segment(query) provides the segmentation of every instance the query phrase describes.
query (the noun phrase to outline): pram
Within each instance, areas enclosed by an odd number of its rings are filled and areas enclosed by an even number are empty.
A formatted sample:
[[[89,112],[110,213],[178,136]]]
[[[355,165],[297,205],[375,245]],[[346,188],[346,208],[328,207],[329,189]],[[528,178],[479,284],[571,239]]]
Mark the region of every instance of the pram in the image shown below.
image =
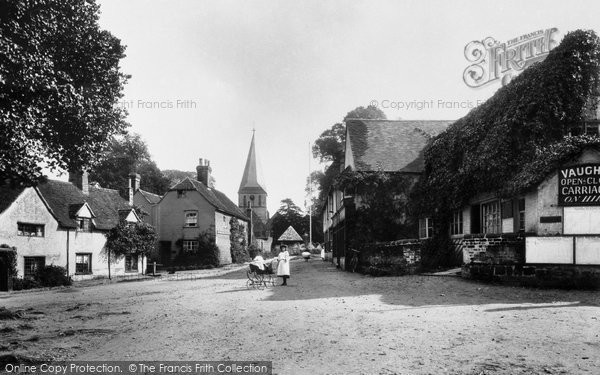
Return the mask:
[[[267,288],[275,285],[275,278],[272,263],[264,263],[264,270],[260,270],[260,268],[255,264],[249,264],[249,270],[247,270],[247,275],[248,279],[246,283],[247,288],[250,289],[252,288],[259,289]]]

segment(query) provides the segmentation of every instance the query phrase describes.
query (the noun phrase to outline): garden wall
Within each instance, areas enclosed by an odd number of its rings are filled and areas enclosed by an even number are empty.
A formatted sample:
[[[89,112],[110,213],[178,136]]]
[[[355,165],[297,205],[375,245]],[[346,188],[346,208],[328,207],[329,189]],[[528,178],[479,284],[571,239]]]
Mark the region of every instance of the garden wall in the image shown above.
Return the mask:
[[[359,258],[358,270],[363,273],[375,276],[402,275],[416,273],[420,267],[421,257],[421,241],[417,239],[407,239],[388,242],[369,244],[362,246]]]

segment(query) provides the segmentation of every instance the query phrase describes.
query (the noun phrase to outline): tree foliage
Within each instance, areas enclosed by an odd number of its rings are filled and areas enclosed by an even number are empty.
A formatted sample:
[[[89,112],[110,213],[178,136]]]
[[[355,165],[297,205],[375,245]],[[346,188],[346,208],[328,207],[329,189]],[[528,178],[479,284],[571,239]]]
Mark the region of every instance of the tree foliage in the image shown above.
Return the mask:
[[[110,257],[111,261],[118,260],[129,254],[144,256],[150,255],[156,246],[157,236],[154,227],[143,222],[139,222],[134,224],[123,221],[106,233],[106,239],[105,250]]]
[[[325,168],[324,172],[319,171],[311,172],[312,179],[318,187],[318,193],[314,199],[314,207],[322,207],[329,189],[339,172],[340,165],[344,162],[344,151],[346,133],[346,129],[344,123],[336,123],[331,128],[324,131],[315,142],[312,149],[313,157],[318,158],[321,163],[329,163]],[[366,107],[358,107],[347,113],[343,120],[354,119],[387,119],[385,113],[378,108],[370,105]]]
[[[140,187],[145,190],[160,195],[164,194],[168,189],[170,185],[170,180],[166,177],[162,173],[151,158],[147,145],[142,139],[139,134],[123,134],[125,135],[111,138],[101,160],[90,172],[90,180],[98,182],[103,187],[119,190],[126,197],[126,190],[128,186],[128,175],[132,172],[140,173],[141,179]]]
[[[29,1],[5,0],[0,3],[0,132],[0,181],[14,184],[34,184],[43,178],[41,165],[45,164],[52,169],[80,170],[94,164],[111,135],[123,132],[126,127],[124,120],[125,110],[117,105],[128,77],[120,71],[119,62],[124,56],[125,48],[117,37],[99,27],[99,7],[94,0],[43,0]]]
[[[415,238],[417,234],[417,224],[410,212],[408,203],[409,193],[416,181],[416,176],[378,171],[367,172],[359,171],[345,171],[336,178],[334,186],[338,189],[353,197],[353,201],[356,205],[354,214],[346,220],[352,220],[351,246],[357,248],[364,244],[408,238]]]
[[[230,220],[230,248],[232,260],[233,263],[241,263],[250,260],[250,257],[247,245],[247,236],[246,232],[241,224],[237,218],[233,217]]]
[[[560,45],[551,51],[545,60],[530,67],[504,87],[498,90],[494,96],[449,127],[445,132],[434,138],[425,151],[425,173],[415,193],[416,206],[438,218],[433,222],[440,223],[448,220],[451,211],[467,203],[468,199],[481,192],[496,192],[500,195],[504,192],[524,188],[523,181],[533,182],[538,180],[539,175],[533,175],[532,168],[547,163],[542,159],[556,160],[575,149],[577,145],[597,142],[593,140],[563,138],[569,127],[583,120],[586,113],[597,106],[600,72],[600,41],[594,32],[577,30],[566,35]],[[555,164],[550,162],[542,169],[546,171]]]

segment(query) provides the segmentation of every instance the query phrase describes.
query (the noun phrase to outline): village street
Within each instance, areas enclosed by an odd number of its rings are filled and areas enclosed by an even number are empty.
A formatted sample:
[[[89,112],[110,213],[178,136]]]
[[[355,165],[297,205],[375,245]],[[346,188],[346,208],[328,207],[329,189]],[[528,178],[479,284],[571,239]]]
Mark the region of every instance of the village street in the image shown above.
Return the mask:
[[[299,258],[292,261],[290,286],[248,291],[245,285],[245,269],[223,274],[210,270],[205,272],[206,277],[193,280],[132,282],[24,293],[0,294],[0,305],[13,311],[22,310],[21,319],[0,321],[0,354],[13,353],[35,358],[89,360],[273,360],[273,374],[596,374],[600,372],[600,301],[598,292],[586,291],[539,290],[481,284],[453,277],[416,276],[377,278],[338,271],[332,264],[313,258],[308,264]]]

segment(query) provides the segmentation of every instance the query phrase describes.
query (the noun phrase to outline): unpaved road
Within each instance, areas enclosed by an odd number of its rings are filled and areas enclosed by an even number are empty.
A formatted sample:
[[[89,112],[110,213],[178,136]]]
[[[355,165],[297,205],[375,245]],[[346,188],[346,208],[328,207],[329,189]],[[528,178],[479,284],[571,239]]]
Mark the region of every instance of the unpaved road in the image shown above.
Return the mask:
[[[600,292],[525,289],[481,284],[451,277],[412,276],[392,278],[376,278],[341,272],[328,263],[314,259],[307,263],[302,260],[292,261],[290,286],[248,291],[245,286],[245,270],[193,280],[132,282],[29,293],[0,294],[0,306],[22,311],[24,319],[0,320],[0,354],[15,353],[45,359],[108,360],[272,360],[275,374],[600,374]]]

